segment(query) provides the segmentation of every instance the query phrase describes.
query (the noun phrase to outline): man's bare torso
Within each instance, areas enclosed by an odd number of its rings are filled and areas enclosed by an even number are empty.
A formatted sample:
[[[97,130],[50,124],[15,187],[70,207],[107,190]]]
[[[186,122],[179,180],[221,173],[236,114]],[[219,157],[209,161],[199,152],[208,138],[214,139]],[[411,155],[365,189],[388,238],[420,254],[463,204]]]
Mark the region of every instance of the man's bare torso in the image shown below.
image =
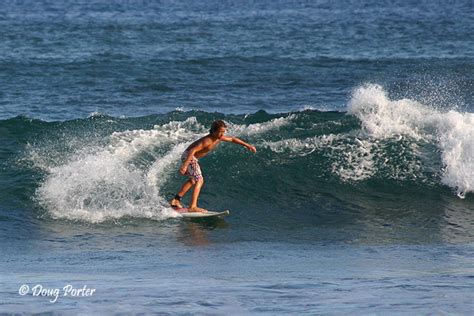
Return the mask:
[[[202,144],[204,148],[198,151],[194,154],[195,157],[199,159],[205,156],[211,151],[219,144],[221,140],[219,139],[215,139],[215,140],[209,135],[208,135],[199,139],[191,144],[187,149],[187,151],[197,146]]]

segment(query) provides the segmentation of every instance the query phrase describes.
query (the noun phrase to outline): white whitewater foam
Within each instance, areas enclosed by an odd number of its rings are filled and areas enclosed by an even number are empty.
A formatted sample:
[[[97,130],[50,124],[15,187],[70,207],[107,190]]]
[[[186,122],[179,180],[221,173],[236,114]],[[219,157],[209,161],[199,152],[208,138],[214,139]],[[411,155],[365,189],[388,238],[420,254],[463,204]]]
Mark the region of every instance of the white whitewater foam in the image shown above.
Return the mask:
[[[183,122],[172,122],[163,126],[157,126],[152,130],[138,130],[114,133],[110,137],[109,145],[104,148],[88,149],[66,158],[63,164],[49,167],[49,175],[37,190],[37,199],[41,205],[47,209],[53,217],[92,222],[100,222],[108,219],[119,218],[126,216],[151,218],[158,220],[179,215],[168,207],[166,200],[159,195],[159,187],[166,178],[166,168],[176,162],[185,146],[182,142],[192,138],[197,131],[204,131],[203,127],[192,117]],[[154,155],[157,161],[148,172],[137,167],[130,163],[136,156],[144,152],[153,153],[153,148],[162,148],[167,153],[162,157]],[[150,171],[155,173],[154,177],[150,177]],[[44,167],[44,161],[40,162]],[[167,150],[171,146],[171,151]]]
[[[354,138],[354,142],[333,147],[332,150],[338,152],[337,155],[341,159],[333,161],[332,166],[332,172],[336,174],[344,181],[361,181],[372,177],[376,171],[374,164],[374,155],[372,152],[373,143],[366,140],[359,140],[358,138]]]
[[[414,139],[435,142],[441,153],[441,158],[444,165],[442,176],[442,183],[455,189],[460,197],[464,197],[466,193],[474,191],[474,113],[462,113],[454,111],[441,112],[409,99],[391,100],[381,86],[373,84],[369,84],[355,89],[347,111],[359,118],[366,133],[371,137],[378,139],[401,137],[410,137]]]
[[[228,132],[236,136],[249,136],[259,134],[263,134],[267,132],[277,130],[282,127],[290,125],[298,116],[295,114],[291,114],[290,116],[273,119],[267,122],[257,123],[252,124],[248,125],[243,125],[228,123]]]
[[[460,113],[451,111],[438,117],[438,140],[439,146],[442,150],[440,154],[445,165],[442,181],[444,184],[457,189],[459,197],[464,198],[466,193],[470,192],[474,192],[474,114],[470,113]]]
[[[407,99],[395,101],[390,100],[381,86],[377,85],[368,85],[354,90],[349,106],[348,112],[358,117],[361,121],[366,132],[371,136],[377,138],[392,138],[401,135],[405,135],[418,140],[423,139],[426,135],[423,131],[428,122],[424,119],[434,112],[430,109],[417,102]]]
[[[304,138],[306,139],[299,139],[293,138],[270,142],[265,141],[264,145],[273,151],[277,153],[282,153],[288,150],[294,154],[298,156],[305,156],[310,154],[319,149],[324,148],[332,144],[336,140],[344,139],[345,135],[338,135],[330,134],[326,135]]]
[[[386,169],[383,175],[397,180],[416,179],[427,180],[423,174],[423,154],[419,152],[419,143],[433,144],[438,147],[444,170],[439,170],[442,183],[454,189],[460,197],[464,197],[467,192],[474,192],[474,114],[457,112],[453,110],[443,112],[410,99],[392,100],[380,85],[368,84],[354,90],[348,106],[348,113],[357,117],[361,121],[362,129],[348,134],[315,136],[302,139],[291,138],[272,142],[263,142],[266,147],[277,153],[289,152],[290,156],[305,156],[321,150],[325,152],[331,164],[331,171],[343,181],[358,181],[370,178],[382,168]],[[384,145],[394,140],[399,141],[403,152],[393,154],[389,157],[385,155]],[[391,165],[391,159],[397,160],[396,164]]]
[[[264,142],[264,145],[276,153],[290,152],[290,156],[305,156],[320,150],[331,153],[330,159],[331,161],[331,171],[344,181],[360,181],[371,177],[375,173],[374,160],[374,156],[371,151],[373,144],[366,140],[360,140],[353,135],[347,134],[331,134],[299,139],[294,138],[271,142]]]

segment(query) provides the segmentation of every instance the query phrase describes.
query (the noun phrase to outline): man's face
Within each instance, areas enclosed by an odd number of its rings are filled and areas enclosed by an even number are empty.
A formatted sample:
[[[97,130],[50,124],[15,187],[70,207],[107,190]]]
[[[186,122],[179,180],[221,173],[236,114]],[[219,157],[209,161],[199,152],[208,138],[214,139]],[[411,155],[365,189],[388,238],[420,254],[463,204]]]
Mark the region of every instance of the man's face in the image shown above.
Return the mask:
[[[226,128],[225,127],[221,127],[216,131],[216,135],[218,139],[221,139],[224,135],[226,131]]]

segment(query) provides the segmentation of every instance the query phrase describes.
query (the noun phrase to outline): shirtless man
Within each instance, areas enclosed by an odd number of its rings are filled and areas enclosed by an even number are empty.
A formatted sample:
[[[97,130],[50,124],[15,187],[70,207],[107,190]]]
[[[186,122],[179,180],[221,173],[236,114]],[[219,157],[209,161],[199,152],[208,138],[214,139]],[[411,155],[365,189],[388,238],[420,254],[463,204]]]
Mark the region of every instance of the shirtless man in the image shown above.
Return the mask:
[[[189,212],[206,212],[206,210],[198,207],[197,204],[198,198],[204,181],[198,161],[201,158],[205,156],[217,146],[221,141],[230,142],[244,146],[250,151],[254,153],[256,152],[256,148],[235,137],[224,136],[227,128],[226,124],[221,120],[213,122],[209,134],[192,143],[184,152],[181,158],[183,164],[179,170],[180,174],[188,176],[189,179],[183,184],[179,193],[170,201],[170,205],[174,208],[183,208],[183,207],[180,201],[190,188],[194,186],[191,204],[189,208]]]

